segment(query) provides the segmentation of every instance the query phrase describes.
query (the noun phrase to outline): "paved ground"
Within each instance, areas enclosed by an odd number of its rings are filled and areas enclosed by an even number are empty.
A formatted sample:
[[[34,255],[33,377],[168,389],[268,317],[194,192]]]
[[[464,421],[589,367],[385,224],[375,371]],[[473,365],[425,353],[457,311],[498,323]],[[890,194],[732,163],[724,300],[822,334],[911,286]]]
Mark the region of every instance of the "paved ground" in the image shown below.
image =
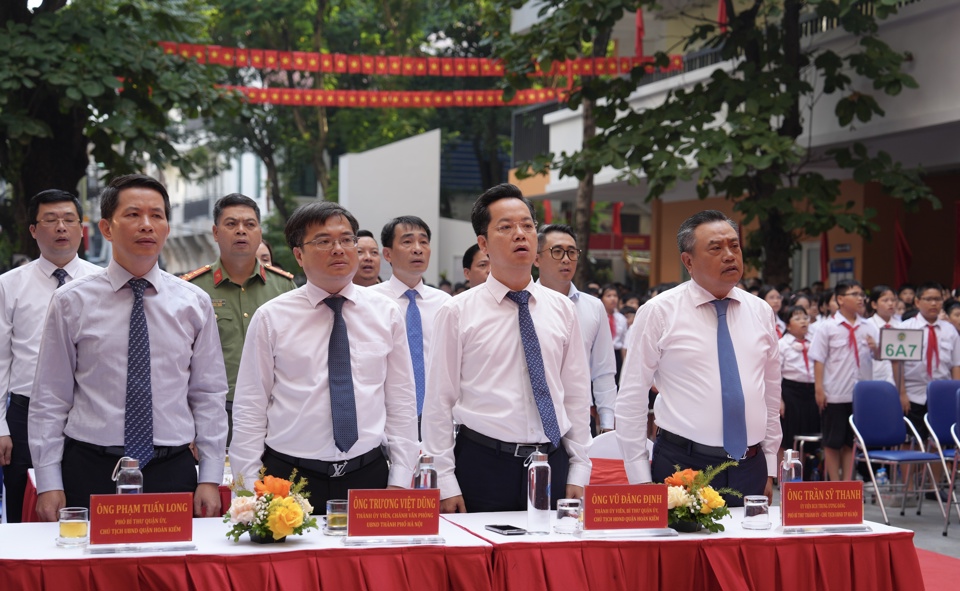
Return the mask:
[[[952,518],[947,537],[942,536],[944,520],[936,501],[924,501],[921,515],[917,515],[917,507],[906,507],[905,516],[901,516],[899,506],[895,507],[886,506],[887,512],[891,526],[898,527],[911,530],[915,532],[914,542],[916,547],[960,559],[960,526],[955,508],[951,507]],[[865,518],[872,521],[883,523],[883,518],[879,504],[873,504],[868,500],[865,505]],[[865,488],[865,493],[871,488],[869,482]],[[868,499],[873,495],[867,494]]]

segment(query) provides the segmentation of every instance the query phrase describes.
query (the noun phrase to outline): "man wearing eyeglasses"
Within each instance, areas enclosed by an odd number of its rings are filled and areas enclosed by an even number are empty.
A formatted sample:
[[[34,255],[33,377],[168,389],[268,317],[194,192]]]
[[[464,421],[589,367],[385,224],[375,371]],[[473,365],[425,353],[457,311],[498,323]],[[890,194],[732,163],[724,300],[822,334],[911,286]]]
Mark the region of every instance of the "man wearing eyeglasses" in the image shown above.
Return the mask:
[[[28,471],[32,466],[27,433],[28,408],[47,308],[55,290],[66,283],[102,269],[80,258],[77,253],[82,237],[82,216],[81,205],[77,197],[65,191],[53,189],[41,192],[31,198],[28,208],[29,230],[40,251],[40,257],[25,265],[0,275],[0,464],[3,468],[5,492],[3,496],[8,522],[17,523],[21,521],[23,500]]]
[[[490,257],[490,274],[485,282],[446,302],[436,316],[432,347],[434,351],[427,375],[427,393],[422,422],[424,451],[435,457],[443,512],[475,512],[521,510],[526,509],[526,464],[530,455],[538,450],[547,454],[551,466],[553,502],[559,498],[581,498],[592,468],[586,451],[589,444],[590,376],[575,307],[568,298],[532,281],[531,270],[537,250],[537,228],[532,205],[513,184],[501,184],[486,191],[473,205],[472,222],[481,251]],[[455,439],[453,421],[461,425]]]
[[[181,278],[203,289],[210,297],[215,312],[229,388],[226,401],[228,424],[227,447],[232,441],[232,410],[237,373],[244,341],[251,317],[259,306],[279,295],[296,288],[292,274],[272,266],[261,264],[256,254],[262,238],[259,207],[253,199],[238,193],[223,196],[214,205],[213,236],[221,254],[217,261],[186,274]]]
[[[575,231],[569,225],[553,224],[541,228],[538,237],[538,252],[535,263],[540,272],[538,283],[567,296],[575,305],[580,323],[581,332],[590,367],[590,376],[593,386],[593,395],[600,421],[599,432],[603,433],[614,429],[614,409],[616,397],[616,385],[615,381],[616,365],[613,343],[603,303],[595,297],[579,291],[572,282],[578,263],[580,251],[577,247]]]
[[[344,499],[351,488],[410,487],[418,456],[415,384],[401,309],[385,296],[351,283],[359,265],[356,218],[336,203],[316,202],[297,208],[286,224],[285,237],[307,278],[307,284],[267,302],[256,311],[249,327],[239,369],[234,406],[234,439],[230,451],[232,467],[247,489],[252,488],[262,464],[269,475],[288,479],[294,469],[307,480],[311,503],[322,514],[327,499]]]

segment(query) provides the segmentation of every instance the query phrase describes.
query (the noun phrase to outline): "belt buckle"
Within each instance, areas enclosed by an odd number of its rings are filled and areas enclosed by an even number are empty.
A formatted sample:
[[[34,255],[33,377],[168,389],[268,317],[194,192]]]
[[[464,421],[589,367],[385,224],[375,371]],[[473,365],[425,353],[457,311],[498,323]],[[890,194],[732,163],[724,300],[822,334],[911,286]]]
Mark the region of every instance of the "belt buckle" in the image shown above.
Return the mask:
[[[341,477],[345,475],[345,469],[349,461],[344,461],[339,463],[335,462],[331,462],[330,466],[333,470],[333,474],[328,472],[329,477],[336,478]]]
[[[527,458],[535,452],[539,451],[540,446],[533,444],[517,444],[514,453],[514,457],[521,458]],[[527,453],[521,456],[521,448],[533,448]]]

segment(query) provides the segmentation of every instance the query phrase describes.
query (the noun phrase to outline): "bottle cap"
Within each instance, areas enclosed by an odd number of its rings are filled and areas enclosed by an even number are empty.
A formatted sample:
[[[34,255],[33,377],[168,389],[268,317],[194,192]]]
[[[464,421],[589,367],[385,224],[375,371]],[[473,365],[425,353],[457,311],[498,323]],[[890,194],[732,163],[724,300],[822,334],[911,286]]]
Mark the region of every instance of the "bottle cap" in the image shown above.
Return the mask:
[[[530,457],[532,462],[548,462],[548,455],[545,453],[539,451],[535,451],[537,452],[532,453]]]
[[[426,463],[429,464],[433,464],[434,460],[433,456],[426,454],[424,454],[420,456],[419,462],[422,464]]]
[[[121,469],[139,469],[139,464],[138,459],[126,457],[121,459]]]
[[[790,462],[798,460],[798,451],[791,449],[786,449],[784,452],[784,462]]]

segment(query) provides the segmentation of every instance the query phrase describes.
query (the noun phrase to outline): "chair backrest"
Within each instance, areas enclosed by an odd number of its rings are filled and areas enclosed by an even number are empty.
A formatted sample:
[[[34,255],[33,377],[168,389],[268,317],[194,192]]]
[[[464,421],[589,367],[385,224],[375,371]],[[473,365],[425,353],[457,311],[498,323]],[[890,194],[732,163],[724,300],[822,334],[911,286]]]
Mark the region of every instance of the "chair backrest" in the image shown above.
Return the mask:
[[[853,421],[863,440],[866,447],[889,447],[901,445],[906,440],[906,425],[897,387],[885,381],[862,381],[855,384],[853,395]]]
[[[960,381],[952,380],[936,380],[928,383],[927,390],[927,420],[931,428],[941,445],[947,444],[950,439],[950,426],[957,421],[957,407],[960,396]]]
[[[590,458],[622,459],[623,456],[616,438],[616,433],[612,431],[601,434],[594,438],[588,452]]]

